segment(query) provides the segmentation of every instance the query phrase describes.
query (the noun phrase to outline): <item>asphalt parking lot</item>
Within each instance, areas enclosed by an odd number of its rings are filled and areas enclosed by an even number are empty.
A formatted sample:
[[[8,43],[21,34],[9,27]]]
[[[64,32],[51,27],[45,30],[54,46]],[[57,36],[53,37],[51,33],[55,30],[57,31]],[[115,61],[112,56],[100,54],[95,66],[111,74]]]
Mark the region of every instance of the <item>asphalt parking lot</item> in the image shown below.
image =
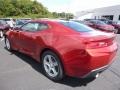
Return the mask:
[[[92,80],[84,80],[68,77],[67,77],[62,81],[56,83],[46,78],[43,74],[41,67],[41,65],[36,62],[31,58],[23,54],[16,52],[12,52],[14,53],[9,52],[4,48],[4,44],[3,41],[0,41],[0,90],[120,90],[120,55],[120,51],[119,49],[117,55],[114,59],[116,60],[109,69],[104,72],[96,79],[91,81]],[[117,41],[120,46],[120,35],[117,35]]]

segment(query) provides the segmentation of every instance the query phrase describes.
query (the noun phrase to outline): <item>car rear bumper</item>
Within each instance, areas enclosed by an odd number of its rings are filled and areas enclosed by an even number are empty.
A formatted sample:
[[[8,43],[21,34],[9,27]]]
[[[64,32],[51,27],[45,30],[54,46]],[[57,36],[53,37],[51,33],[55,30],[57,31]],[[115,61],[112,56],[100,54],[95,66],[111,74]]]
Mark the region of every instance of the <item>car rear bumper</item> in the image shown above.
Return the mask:
[[[103,71],[109,67],[107,66],[110,66],[114,60],[113,59],[116,54],[117,50],[117,45],[115,42],[114,44],[108,47],[101,48],[95,49],[90,49],[86,50],[86,55],[84,54],[83,58],[81,55],[77,55],[80,54],[76,51],[77,52],[71,52],[75,54],[74,55],[73,54],[71,58],[71,56],[66,58],[68,62],[65,63],[65,66],[66,74],[73,77],[79,77],[77,78],[87,77],[93,75],[94,75]]]
[[[106,70],[109,66],[107,64],[106,66],[93,70],[88,73],[82,77],[80,78],[88,78],[96,76],[96,75],[101,73]]]

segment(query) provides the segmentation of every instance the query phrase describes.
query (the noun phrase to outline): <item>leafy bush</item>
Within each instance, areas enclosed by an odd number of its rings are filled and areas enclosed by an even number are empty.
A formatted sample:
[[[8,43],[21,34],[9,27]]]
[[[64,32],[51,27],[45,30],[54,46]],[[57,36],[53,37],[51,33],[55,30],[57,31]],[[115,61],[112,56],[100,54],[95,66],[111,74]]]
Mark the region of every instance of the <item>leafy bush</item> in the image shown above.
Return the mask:
[[[66,16],[67,15],[71,17],[72,19],[73,17],[73,15],[69,13],[66,13],[62,12],[64,13],[60,13],[52,12],[54,13],[49,12],[47,8],[45,7],[40,3],[34,0],[35,1],[31,0],[0,0],[0,18],[7,17],[13,17],[17,18],[20,17],[24,17],[28,18],[26,17],[35,18],[65,18]]]

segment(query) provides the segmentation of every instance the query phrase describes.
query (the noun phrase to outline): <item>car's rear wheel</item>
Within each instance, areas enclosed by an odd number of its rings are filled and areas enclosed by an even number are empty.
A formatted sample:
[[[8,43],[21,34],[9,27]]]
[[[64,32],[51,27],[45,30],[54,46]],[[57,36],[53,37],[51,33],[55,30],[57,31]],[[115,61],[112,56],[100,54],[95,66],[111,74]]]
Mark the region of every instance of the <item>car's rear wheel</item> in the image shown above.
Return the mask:
[[[1,39],[4,35],[2,30],[0,30],[0,37]]]
[[[6,36],[5,41],[5,46],[7,50],[11,51],[12,50],[10,42],[8,38]]]
[[[44,70],[46,76],[50,79],[54,81],[57,81],[62,79],[64,75],[63,70],[63,68],[59,58],[56,54],[50,51],[45,51],[42,55],[42,66]]]

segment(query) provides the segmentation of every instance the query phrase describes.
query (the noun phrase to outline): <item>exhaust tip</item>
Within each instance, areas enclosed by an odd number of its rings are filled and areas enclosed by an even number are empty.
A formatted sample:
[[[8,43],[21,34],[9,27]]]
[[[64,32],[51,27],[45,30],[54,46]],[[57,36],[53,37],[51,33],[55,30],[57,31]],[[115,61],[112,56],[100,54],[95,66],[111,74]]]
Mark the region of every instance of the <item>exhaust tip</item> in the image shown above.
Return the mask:
[[[99,73],[97,73],[95,77],[98,78],[99,77]]]

